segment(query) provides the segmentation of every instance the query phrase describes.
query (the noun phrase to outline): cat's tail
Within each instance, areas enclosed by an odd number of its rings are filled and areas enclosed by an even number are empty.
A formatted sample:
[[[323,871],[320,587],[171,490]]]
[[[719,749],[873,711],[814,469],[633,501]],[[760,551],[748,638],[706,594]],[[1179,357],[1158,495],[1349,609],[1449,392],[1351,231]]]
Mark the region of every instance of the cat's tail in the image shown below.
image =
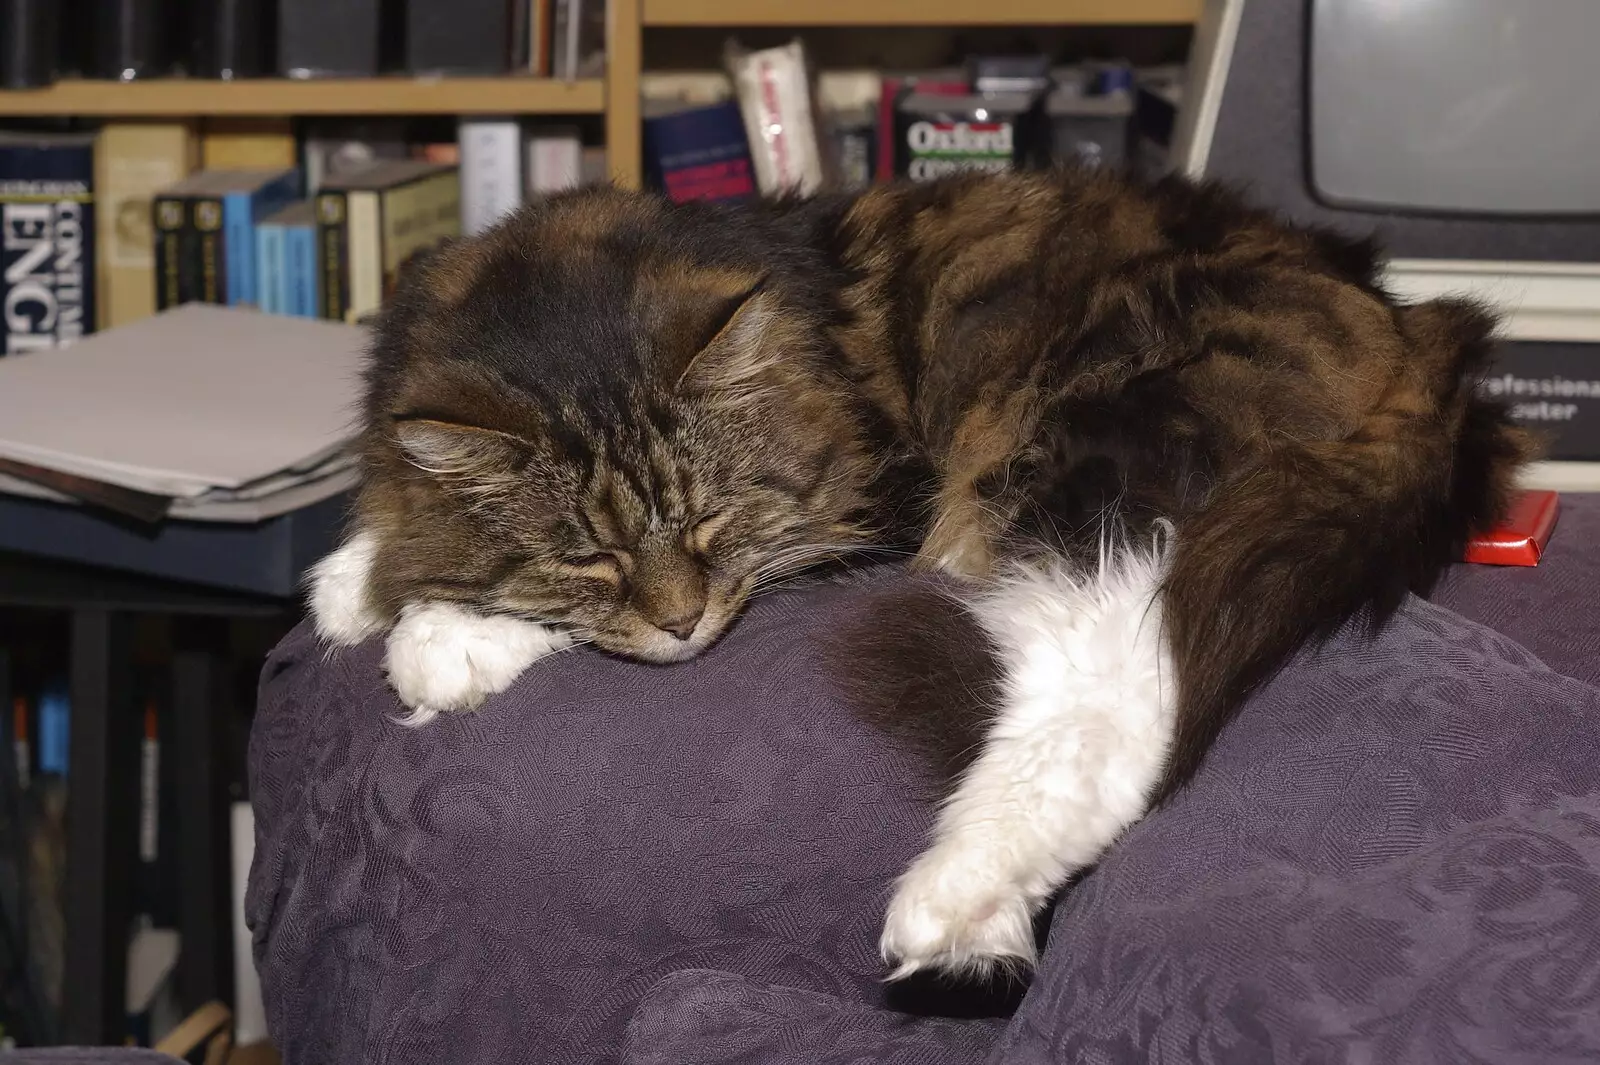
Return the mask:
[[[1163,588],[1164,620],[1179,687],[1176,732],[1166,773],[1151,800],[1161,803],[1190,777],[1219,731],[1248,694],[1282,667],[1299,647],[1328,635],[1352,618],[1364,618],[1374,627],[1387,620],[1410,592],[1426,592],[1447,564],[1459,558],[1468,538],[1502,516],[1511,500],[1517,468],[1529,457],[1528,441],[1499,405],[1480,396],[1476,385],[1491,356],[1492,317],[1467,300],[1439,300],[1396,310],[1396,322],[1409,350],[1408,370],[1346,439],[1284,446],[1246,476],[1220,486],[1201,512],[1183,524]]]

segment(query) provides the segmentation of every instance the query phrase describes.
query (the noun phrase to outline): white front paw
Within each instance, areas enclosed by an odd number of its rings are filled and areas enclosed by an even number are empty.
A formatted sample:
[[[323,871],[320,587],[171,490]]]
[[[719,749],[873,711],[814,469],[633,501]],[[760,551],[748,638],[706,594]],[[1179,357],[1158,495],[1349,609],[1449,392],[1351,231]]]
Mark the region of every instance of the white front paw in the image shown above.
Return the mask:
[[[923,969],[935,969],[952,976],[985,975],[998,966],[1034,962],[1036,954],[1031,920],[1036,907],[1022,890],[987,868],[983,852],[942,844],[921,856],[900,879],[888,908],[880,941],[880,951],[885,961],[896,966],[888,979],[899,980]]]
[[[368,581],[377,551],[377,539],[369,533],[359,532],[312,566],[307,575],[309,590],[309,611],[319,636],[333,646],[354,646],[382,629],[382,619],[371,607],[368,597]]]
[[[424,603],[405,606],[388,639],[385,667],[394,690],[412,713],[403,720],[407,725],[423,725],[442,712],[476,709],[489,696],[504,690],[535,661],[571,645],[571,637],[562,631],[514,617],[480,614],[449,603]]]

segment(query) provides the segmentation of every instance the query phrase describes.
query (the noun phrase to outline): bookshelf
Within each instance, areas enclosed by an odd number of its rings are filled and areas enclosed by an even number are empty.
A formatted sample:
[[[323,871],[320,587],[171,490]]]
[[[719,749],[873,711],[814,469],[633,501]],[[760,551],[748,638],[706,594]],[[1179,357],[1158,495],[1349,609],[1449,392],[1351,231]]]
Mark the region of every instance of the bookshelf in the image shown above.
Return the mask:
[[[521,76],[341,79],[255,79],[235,81],[168,79],[129,82],[65,81],[46,89],[0,91],[0,120],[43,117],[144,118],[251,116],[603,115],[610,173],[619,184],[635,188],[641,183],[640,104],[644,32],[651,28],[795,27],[1126,26],[1194,25],[1206,0],[807,0],[608,0],[607,72],[603,78],[570,82]]]
[[[128,82],[96,81],[64,81],[48,88],[0,92],[0,117],[79,116],[112,117],[190,117],[310,115],[561,114],[598,114],[604,111],[605,87],[601,80],[562,81],[529,77],[431,78],[390,77],[366,79],[257,79],[226,81],[175,78]]]
[[[712,0],[642,0],[642,24],[648,27],[804,26],[972,26],[1102,24],[1127,25],[1192,23],[1199,17],[1202,0],[967,0],[809,0],[801,5],[789,0],[740,0],[737,4]]]

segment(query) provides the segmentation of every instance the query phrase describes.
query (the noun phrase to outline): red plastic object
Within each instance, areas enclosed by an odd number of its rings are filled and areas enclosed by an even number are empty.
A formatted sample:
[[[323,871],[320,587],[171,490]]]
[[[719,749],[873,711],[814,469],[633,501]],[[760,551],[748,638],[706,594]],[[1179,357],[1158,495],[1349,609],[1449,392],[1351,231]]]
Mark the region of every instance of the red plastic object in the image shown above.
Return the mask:
[[[1505,520],[1491,530],[1473,537],[1466,546],[1464,561],[1471,563],[1516,566],[1534,566],[1538,564],[1554,530],[1560,510],[1559,493],[1547,490],[1529,490],[1519,494]]]

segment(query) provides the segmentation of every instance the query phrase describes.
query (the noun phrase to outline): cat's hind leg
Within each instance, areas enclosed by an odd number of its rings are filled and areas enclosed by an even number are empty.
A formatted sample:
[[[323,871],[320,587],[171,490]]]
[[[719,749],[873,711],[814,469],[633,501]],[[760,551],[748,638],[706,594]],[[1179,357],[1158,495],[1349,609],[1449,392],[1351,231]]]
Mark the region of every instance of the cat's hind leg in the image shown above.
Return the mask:
[[[896,883],[879,943],[896,979],[927,968],[951,973],[984,972],[1001,963],[1034,960],[1033,917],[1073,874],[1091,864],[1145,811],[1166,763],[1174,729],[1176,687],[1163,636],[1159,588],[1165,565],[1162,549],[1106,546],[1097,565],[1082,573],[1058,560],[1002,575],[967,607],[990,638],[999,669],[980,744],[939,813],[932,844]]]

